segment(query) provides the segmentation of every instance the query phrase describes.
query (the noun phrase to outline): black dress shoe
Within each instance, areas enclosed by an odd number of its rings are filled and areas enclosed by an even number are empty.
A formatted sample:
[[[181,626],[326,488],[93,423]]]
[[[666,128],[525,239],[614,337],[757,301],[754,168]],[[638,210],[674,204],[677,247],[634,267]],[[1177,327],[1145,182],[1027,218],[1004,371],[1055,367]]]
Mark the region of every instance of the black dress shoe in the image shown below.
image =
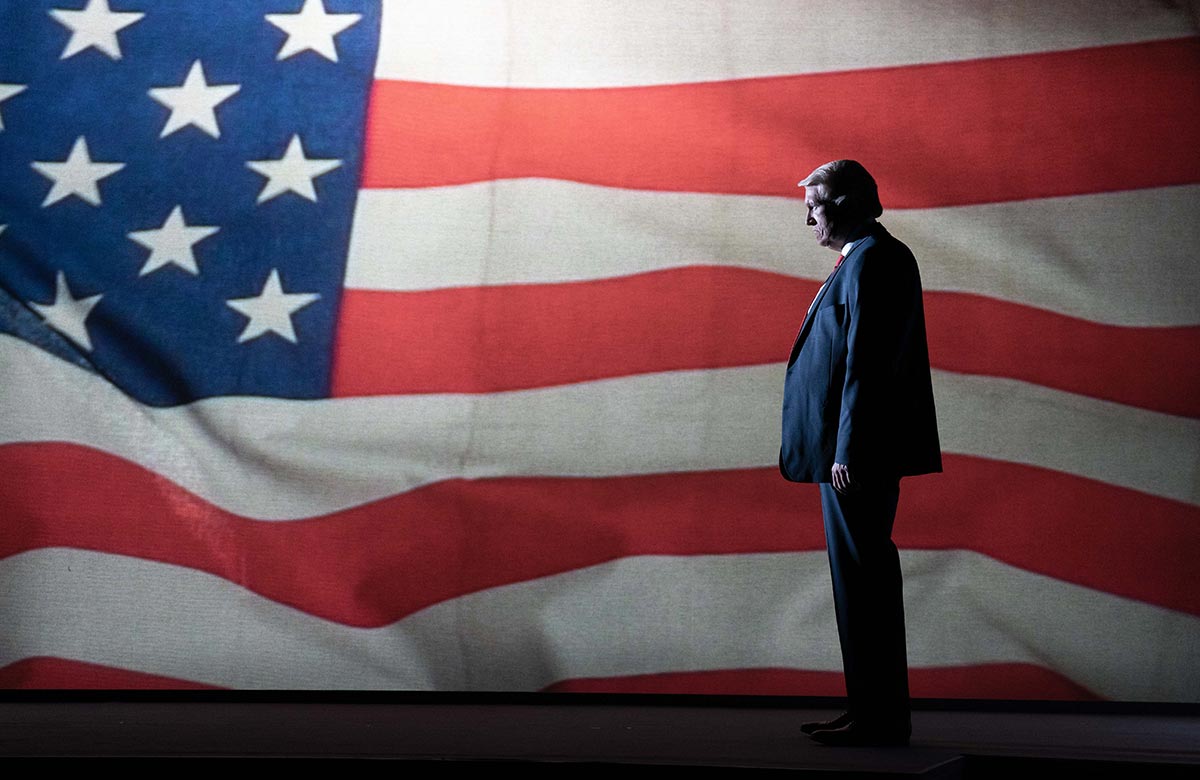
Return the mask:
[[[908,746],[911,730],[907,724],[877,725],[851,720],[848,724],[834,729],[813,731],[810,736],[814,740],[822,744],[833,746]]]
[[[813,722],[803,723],[800,727],[801,732],[805,734],[811,734],[819,730],[826,730],[835,729],[847,725],[851,722],[852,718],[850,712],[845,712],[830,721]]]

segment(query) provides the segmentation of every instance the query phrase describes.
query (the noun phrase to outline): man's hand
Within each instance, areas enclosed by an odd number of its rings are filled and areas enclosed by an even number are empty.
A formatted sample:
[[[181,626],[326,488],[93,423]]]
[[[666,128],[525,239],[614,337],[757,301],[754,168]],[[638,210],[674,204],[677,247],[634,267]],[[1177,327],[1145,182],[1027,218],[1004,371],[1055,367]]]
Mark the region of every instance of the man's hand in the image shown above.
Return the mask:
[[[837,492],[845,494],[850,492],[852,488],[852,483],[847,466],[835,462],[832,468],[832,484]]]

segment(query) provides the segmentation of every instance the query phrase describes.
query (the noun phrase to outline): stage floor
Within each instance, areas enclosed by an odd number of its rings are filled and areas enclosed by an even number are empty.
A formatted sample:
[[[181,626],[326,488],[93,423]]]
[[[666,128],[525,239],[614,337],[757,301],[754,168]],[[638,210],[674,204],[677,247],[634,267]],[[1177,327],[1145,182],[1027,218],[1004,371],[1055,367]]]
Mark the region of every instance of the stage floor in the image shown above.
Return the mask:
[[[834,716],[837,711],[768,707],[596,704],[532,704],[173,701],[0,701],[0,756],[213,757],[407,759],[450,770],[459,762],[535,762],[563,770],[563,762],[622,766],[627,770],[705,769],[710,773],[735,767],[796,772],[810,776],[846,774],[939,777],[1004,776],[1035,764],[1137,770],[1138,776],[1200,775],[1200,715],[1173,715],[915,710],[912,743],[909,748],[835,748],[818,745],[798,732],[800,722]]]

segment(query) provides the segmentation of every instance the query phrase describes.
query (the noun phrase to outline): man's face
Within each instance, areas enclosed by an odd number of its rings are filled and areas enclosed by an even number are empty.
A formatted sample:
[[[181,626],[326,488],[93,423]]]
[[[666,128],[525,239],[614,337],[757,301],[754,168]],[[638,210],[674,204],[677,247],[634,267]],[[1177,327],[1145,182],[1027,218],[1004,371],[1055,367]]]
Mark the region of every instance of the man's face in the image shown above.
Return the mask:
[[[812,227],[817,243],[821,246],[839,250],[844,243],[840,234],[839,226],[829,213],[828,193],[825,184],[815,184],[805,188],[805,205],[807,209],[806,224]]]

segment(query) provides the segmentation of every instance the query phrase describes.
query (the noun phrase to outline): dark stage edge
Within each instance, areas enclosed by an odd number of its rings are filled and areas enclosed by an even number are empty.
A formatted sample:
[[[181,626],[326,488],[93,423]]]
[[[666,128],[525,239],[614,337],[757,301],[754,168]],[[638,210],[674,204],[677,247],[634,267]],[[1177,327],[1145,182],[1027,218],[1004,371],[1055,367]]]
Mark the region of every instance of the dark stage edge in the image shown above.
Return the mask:
[[[231,758],[243,760],[331,759],[353,763],[355,770],[418,770],[437,773],[476,769],[507,769],[539,773],[596,769],[641,775],[727,775],[734,769],[761,776],[974,778],[1013,777],[1028,771],[1050,770],[1055,776],[1200,777],[1200,715],[1195,713],[933,710],[914,711],[912,745],[907,748],[834,748],[818,745],[799,732],[799,723],[832,717],[838,710],[784,707],[622,703],[531,703],[411,702],[167,700],[71,700],[0,700],[0,757],[110,758]]]

